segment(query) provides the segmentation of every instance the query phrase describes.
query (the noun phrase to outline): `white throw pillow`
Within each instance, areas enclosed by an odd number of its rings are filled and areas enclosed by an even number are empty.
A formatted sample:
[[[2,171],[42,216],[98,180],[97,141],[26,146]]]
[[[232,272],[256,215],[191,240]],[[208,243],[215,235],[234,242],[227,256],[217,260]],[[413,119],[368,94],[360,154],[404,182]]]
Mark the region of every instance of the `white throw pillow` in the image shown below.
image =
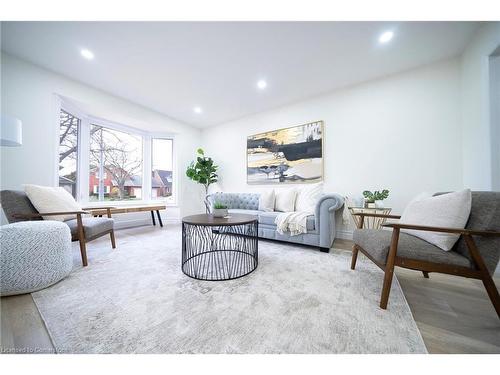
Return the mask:
[[[429,226],[455,228],[464,229],[468,220],[471,209],[471,202],[472,198],[470,189],[466,189],[461,191],[435,196],[423,195],[421,194],[409,203],[402,215],[400,221],[402,223]],[[402,229],[401,231],[422,239],[446,251],[451,250],[459,238],[458,234]]]
[[[294,189],[280,189],[275,192],[276,196],[275,199],[275,211],[287,212],[291,212],[295,210],[296,190]]]
[[[318,183],[313,185],[305,187],[302,187],[298,189],[297,197],[295,205],[295,211],[307,212],[314,213],[315,207],[318,200],[323,193],[323,183]]]
[[[275,201],[275,192],[273,188],[272,190],[261,193],[259,197],[259,204],[258,209],[261,211],[271,212],[274,211]]]
[[[50,187],[27,184],[28,185],[24,185],[24,189],[28,197],[33,205],[40,213],[61,212],[81,211],[82,209],[80,205],[75,200],[70,193],[61,187]],[[43,216],[43,220],[50,220],[63,221],[75,218],[75,215],[59,215],[57,216]]]

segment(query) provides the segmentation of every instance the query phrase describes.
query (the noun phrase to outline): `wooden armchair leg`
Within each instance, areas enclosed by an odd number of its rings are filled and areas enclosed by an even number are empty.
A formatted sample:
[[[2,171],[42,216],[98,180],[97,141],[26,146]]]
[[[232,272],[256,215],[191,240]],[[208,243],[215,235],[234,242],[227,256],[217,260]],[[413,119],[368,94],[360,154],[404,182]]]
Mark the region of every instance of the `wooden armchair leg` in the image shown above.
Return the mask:
[[[85,240],[79,240],[80,249],[81,253],[82,263],[85,268],[88,264],[86,249],[86,245]]]
[[[500,296],[495,284],[481,256],[473,239],[471,235],[463,235],[468,248],[470,254],[477,268],[481,271],[482,275],[481,279],[489,297],[494,307],[498,317],[500,318]]]
[[[483,277],[482,282],[485,287],[489,297],[496,311],[498,317],[500,318],[500,296],[495,284],[493,280],[489,274],[484,276]]]
[[[84,267],[88,265],[86,249],[86,244],[84,231],[82,219],[81,214],[77,214],[77,229],[78,237],[80,248],[82,260],[82,263]]]
[[[383,309],[387,309],[388,301],[392,282],[394,267],[395,266],[389,267],[386,266],[384,279],[382,291],[381,295],[380,306]]]
[[[471,235],[463,235],[468,249],[472,259],[482,275],[481,279],[491,301],[494,307],[499,318],[500,318],[500,296],[495,284],[493,280],[473,239]]]
[[[392,235],[391,243],[389,251],[387,258],[385,269],[385,273],[382,291],[380,305],[381,309],[386,309],[387,307],[393,276],[395,260],[397,249],[399,237],[399,228],[394,228]]]
[[[354,270],[356,265],[358,253],[359,251],[357,245],[353,245],[352,250],[351,271],[352,270]]]
[[[112,229],[110,233],[110,237],[112,245],[112,248],[115,249],[116,247],[116,245],[114,233],[114,229]],[[111,208],[107,208],[107,216],[108,218],[112,218],[111,212]]]
[[[114,249],[116,248],[116,244],[115,239],[114,231],[113,229],[110,233],[110,237],[113,250]]]

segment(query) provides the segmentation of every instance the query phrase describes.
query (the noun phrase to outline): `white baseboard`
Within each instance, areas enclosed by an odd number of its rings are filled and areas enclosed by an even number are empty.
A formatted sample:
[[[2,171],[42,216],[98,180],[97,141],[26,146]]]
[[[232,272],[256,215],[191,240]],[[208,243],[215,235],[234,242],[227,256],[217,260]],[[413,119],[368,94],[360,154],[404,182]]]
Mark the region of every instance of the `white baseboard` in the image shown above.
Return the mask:
[[[347,240],[352,240],[353,236],[353,232],[349,230],[337,230],[336,233],[336,238]]]
[[[152,225],[152,223],[151,218],[147,219],[143,219],[121,220],[115,220],[115,226],[114,224],[115,229],[122,229],[134,227],[139,226]],[[169,219],[162,218],[162,221],[164,225],[168,225],[179,224],[181,220],[174,218],[167,218]],[[156,222],[157,226],[159,225],[157,219]]]
[[[123,229],[137,226],[152,225],[151,218],[150,220],[144,219],[136,219],[134,220],[118,220],[120,221],[115,220],[115,223],[114,228],[117,229]]]

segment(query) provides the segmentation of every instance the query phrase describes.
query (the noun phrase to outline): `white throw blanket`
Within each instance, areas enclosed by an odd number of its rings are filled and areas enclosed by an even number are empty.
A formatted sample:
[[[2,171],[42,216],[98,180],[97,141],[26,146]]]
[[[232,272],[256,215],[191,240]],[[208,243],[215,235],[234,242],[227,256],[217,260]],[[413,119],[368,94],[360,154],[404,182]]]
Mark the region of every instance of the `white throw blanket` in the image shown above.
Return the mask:
[[[290,232],[290,235],[293,236],[305,233],[307,233],[307,217],[313,215],[309,212],[302,211],[300,212],[285,212],[278,215],[275,220],[275,224],[277,225],[277,232],[283,235],[286,232]]]

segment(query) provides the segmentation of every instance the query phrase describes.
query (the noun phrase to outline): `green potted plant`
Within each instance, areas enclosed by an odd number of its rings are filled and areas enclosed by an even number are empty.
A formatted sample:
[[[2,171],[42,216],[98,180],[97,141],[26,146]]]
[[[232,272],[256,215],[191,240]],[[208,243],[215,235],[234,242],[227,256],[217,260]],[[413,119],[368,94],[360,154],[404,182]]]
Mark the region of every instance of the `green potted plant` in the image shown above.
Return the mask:
[[[205,190],[205,200],[206,212],[209,213],[209,205],[207,201],[208,189],[210,185],[218,181],[218,176],[216,172],[218,167],[210,157],[206,157],[202,148],[197,149],[197,156],[196,161],[192,161],[188,167],[186,171],[186,176],[190,179],[204,186]]]
[[[385,200],[389,195],[389,190],[385,189],[381,190],[383,191],[376,191],[372,192],[367,190],[362,192],[365,199],[365,206],[369,208],[383,208],[383,200]]]
[[[225,205],[219,202],[215,202],[213,206],[213,211],[212,213],[214,217],[222,218],[227,216],[228,214],[228,207]]]

